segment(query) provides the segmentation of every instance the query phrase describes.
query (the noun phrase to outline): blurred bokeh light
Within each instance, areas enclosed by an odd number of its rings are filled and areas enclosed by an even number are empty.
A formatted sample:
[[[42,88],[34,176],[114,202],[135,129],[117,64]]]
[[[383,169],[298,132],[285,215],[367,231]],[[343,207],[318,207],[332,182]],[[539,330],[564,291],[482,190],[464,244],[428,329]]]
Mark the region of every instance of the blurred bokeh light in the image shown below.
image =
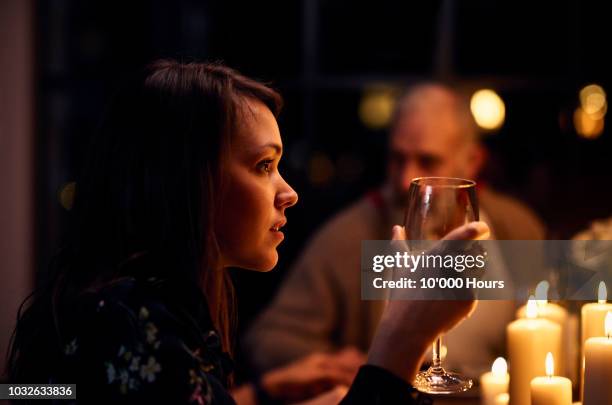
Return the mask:
[[[579,93],[580,105],[574,112],[574,124],[577,134],[583,138],[592,139],[598,138],[603,133],[604,127],[604,120],[607,110],[607,103],[606,94],[603,88],[596,84],[590,84],[581,89]]]
[[[61,206],[65,209],[69,211],[71,210],[73,206],[75,193],[76,189],[76,182],[69,182],[64,185],[59,192],[59,199]]]
[[[312,185],[319,186],[323,186],[330,183],[335,173],[335,168],[333,163],[330,158],[326,155],[321,153],[315,153],[311,159],[309,165],[309,180]]]
[[[386,86],[376,86],[366,89],[361,99],[359,106],[359,115],[360,119],[365,126],[374,130],[386,128],[388,126],[392,116],[397,96],[396,92],[392,87]]]
[[[584,112],[590,115],[595,119],[603,117],[607,111],[607,105],[606,94],[602,87],[596,84],[592,84],[585,87],[581,90],[579,95],[582,108]]]
[[[475,120],[478,126],[486,130],[494,130],[499,128],[503,125],[505,117],[505,106],[503,101],[499,95],[494,91],[490,89],[482,89],[477,91],[471,96],[470,107]]]
[[[582,107],[578,107],[574,113],[574,124],[576,131],[581,137],[589,139],[593,139],[599,137],[602,133],[604,129],[604,122],[603,118],[597,118],[597,117],[587,113]]]

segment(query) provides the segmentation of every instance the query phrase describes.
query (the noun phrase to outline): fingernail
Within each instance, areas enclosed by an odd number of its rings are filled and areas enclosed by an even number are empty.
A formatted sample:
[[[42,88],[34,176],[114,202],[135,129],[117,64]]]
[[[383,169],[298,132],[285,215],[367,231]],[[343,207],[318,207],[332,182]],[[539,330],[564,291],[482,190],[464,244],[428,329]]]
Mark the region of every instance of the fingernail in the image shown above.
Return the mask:
[[[476,235],[482,235],[489,232],[489,228],[487,224],[485,222],[480,221],[476,222],[475,222],[471,225]]]

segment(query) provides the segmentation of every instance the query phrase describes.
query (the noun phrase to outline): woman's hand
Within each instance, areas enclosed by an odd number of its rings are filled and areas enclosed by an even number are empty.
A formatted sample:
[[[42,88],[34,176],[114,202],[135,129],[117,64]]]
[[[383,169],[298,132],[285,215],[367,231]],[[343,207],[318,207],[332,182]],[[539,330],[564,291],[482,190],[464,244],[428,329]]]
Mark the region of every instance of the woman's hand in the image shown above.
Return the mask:
[[[393,300],[388,302],[384,312],[368,356],[368,363],[384,368],[405,379],[410,383],[414,379],[422,361],[423,355],[439,335],[451,329],[469,315],[475,307],[476,302],[472,300],[452,301],[415,301]],[[442,239],[447,240],[477,240],[486,238],[490,232],[488,226],[482,222],[473,222],[453,230]],[[397,226],[393,227],[393,240],[405,240],[406,236],[404,228]]]
[[[297,402],[312,398],[337,386],[350,386],[359,368],[365,361],[365,355],[354,348],[348,348],[335,353],[315,353],[307,356],[282,368],[275,369],[263,375],[261,381],[262,387],[271,398],[288,402]],[[320,398],[322,401],[334,397],[334,390],[329,396]]]

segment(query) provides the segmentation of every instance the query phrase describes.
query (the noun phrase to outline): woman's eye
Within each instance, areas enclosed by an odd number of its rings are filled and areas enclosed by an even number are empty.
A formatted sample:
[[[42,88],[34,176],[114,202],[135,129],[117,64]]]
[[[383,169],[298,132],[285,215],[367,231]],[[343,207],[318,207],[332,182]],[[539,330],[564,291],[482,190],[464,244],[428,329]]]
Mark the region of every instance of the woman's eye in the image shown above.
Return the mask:
[[[259,163],[259,169],[264,172],[266,173],[270,173],[272,169],[272,162],[271,160],[267,160]]]

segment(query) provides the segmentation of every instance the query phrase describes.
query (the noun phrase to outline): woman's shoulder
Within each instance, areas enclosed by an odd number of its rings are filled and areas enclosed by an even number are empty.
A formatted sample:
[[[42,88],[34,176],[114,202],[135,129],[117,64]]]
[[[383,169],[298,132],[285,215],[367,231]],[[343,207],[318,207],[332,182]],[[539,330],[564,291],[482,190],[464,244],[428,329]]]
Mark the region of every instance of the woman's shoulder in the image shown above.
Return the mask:
[[[177,398],[201,400],[205,403],[211,403],[214,391],[226,396],[223,385],[231,366],[229,359],[221,350],[220,340],[211,325],[198,323],[190,312],[173,303],[166,292],[157,285],[155,280],[137,280],[133,278],[125,278],[82,294],[74,303],[63,332],[65,362],[58,377],[65,381],[70,378],[77,378],[87,393],[102,392],[110,398],[133,400],[168,398],[171,402],[180,403]]]
[[[82,293],[66,305],[63,310],[62,335],[67,336],[72,334],[86,336],[91,339],[99,338],[107,340],[111,337],[132,340],[144,340],[153,343],[159,326],[163,326],[166,333],[181,335],[181,322],[164,301],[158,296],[144,283],[133,278],[125,278],[95,288],[91,288]]]
[[[68,318],[77,321],[76,326],[81,326],[83,321],[93,317],[98,321],[103,321],[109,317],[113,318],[117,317],[126,321],[131,326],[137,325],[139,320],[148,319],[151,313],[156,317],[162,317],[171,316],[168,303],[151,287],[155,284],[153,280],[142,281],[131,277],[127,277],[85,290],[70,302],[64,313],[68,315]],[[125,326],[122,322],[118,325]]]
[[[91,317],[99,322],[104,320],[117,321],[122,320],[116,326],[140,327],[143,321],[161,323],[171,330],[177,329],[177,332],[190,332],[194,336],[189,336],[189,340],[195,340],[194,344],[203,343],[196,341],[203,333],[214,328],[208,312],[205,298],[202,294],[196,295],[197,289],[184,287],[180,284],[172,281],[153,278],[145,279],[139,279],[132,277],[126,277],[87,289],[70,302],[67,309],[64,313],[69,315],[68,319],[75,318],[77,327]]]

